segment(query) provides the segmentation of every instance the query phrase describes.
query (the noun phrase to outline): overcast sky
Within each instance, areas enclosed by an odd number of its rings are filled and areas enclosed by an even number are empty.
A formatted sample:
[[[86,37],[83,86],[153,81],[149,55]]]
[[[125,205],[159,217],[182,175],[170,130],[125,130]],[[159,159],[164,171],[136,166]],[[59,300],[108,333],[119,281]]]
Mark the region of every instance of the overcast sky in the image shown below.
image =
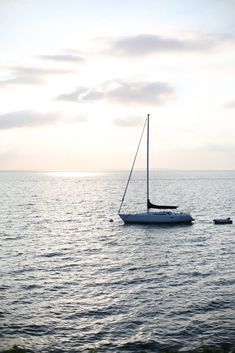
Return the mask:
[[[18,169],[55,170],[97,170],[128,169],[131,164],[146,115],[151,113],[151,166],[155,168],[190,169],[235,169],[235,0],[229,0],[59,0],[0,0],[0,170]],[[144,167],[144,158],[140,157],[138,167]]]

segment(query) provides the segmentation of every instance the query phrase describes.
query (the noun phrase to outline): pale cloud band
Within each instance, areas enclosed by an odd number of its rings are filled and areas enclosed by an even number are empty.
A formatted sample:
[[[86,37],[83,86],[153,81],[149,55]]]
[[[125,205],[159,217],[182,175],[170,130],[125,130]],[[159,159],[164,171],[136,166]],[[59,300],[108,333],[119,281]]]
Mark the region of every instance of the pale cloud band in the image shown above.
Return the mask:
[[[228,102],[224,105],[225,108],[230,109],[235,109],[235,99],[233,100],[232,100]]]
[[[77,123],[87,121],[86,116],[82,115],[79,117],[70,117],[68,116],[64,117],[60,114],[55,112],[53,113],[46,113],[24,110],[26,111],[17,111],[4,114],[0,114],[0,130],[27,127],[37,127],[41,126],[50,125],[60,122],[73,123]]]
[[[235,144],[229,144],[223,143],[225,144],[208,143],[201,147],[205,150],[217,153],[219,152],[220,153],[229,152],[227,153],[233,152],[231,153],[235,154]]]
[[[73,54],[56,54],[54,55],[43,55],[39,56],[40,59],[52,61],[72,63],[81,63],[85,61],[85,58],[81,56]]]
[[[123,117],[115,118],[113,121],[113,125],[117,126],[118,127],[135,127],[143,124],[143,117],[139,116],[130,116],[128,117]]]
[[[219,46],[228,42],[235,44],[235,40],[234,36],[228,35],[221,35],[199,34],[189,39],[172,37],[165,37],[155,34],[140,34],[138,35],[121,37],[112,39],[107,39],[106,41],[108,45],[107,53],[120,55],[127,56],[142,56],[150,54],[158,53],[173,52],[177,53],[183,52],[187,53],[194,52],[207,52],[210,50],[215,49]]]
[[[114,80],[103,83],[97,87],[93,88],[79,87],[71,92],[70,93],[62,94],[56,97],[57,100],[62,100],[66,101],[82,103],[92,101],[96,101],[104,99],[108,101],[113,103],[133,105],[146,104],[159,105],[173,98],[174,90],[168,83],[155,81],[151,82],[142,82],[119,80]]]
[[[38,85],[43,84],[45,83],[47,78],[52,75],[63,75],[72,73],[75,71],[70,70],[51,68],[30,67],[20,66],[14,66],[16,67],[2,68],[6,70],[7,70],[9,74],[8,75],[9,77],[5,79],[0,81],[0,87],[2,86],[14,84],[27,85]]]

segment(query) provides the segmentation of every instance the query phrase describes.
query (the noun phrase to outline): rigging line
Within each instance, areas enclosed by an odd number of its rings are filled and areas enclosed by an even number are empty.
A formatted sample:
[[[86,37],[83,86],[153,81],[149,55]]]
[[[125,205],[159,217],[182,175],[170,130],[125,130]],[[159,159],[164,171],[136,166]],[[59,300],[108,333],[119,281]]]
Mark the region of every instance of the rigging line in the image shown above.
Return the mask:
[[[120,213],[125,197],[129,183],[131,178],[135,163],[138,153],[139,149],[142,139],[143,135],[146,125],[148,119],[146,119],[144,125],[139,142],[132,165],[131,170],[129,174],[128,180],[126,185],[125,189],[121,202],[118,212],[119,213]]]

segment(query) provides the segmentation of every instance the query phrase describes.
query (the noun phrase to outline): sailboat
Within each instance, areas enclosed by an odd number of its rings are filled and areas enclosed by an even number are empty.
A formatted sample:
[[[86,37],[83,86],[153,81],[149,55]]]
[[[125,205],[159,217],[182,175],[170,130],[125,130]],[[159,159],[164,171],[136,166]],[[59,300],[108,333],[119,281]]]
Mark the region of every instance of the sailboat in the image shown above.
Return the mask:
[[[119,209],[118,214],[124,223],[141,224],[155,224],[159,225],[163,224],[167,224],[171,225],[176,224],[191,224],[193,220],[192,216],[188,213],[176,211],[171,211],[178,208],[178,206],[166,205],[156,205],[151,203],[149,195],[149,158],[149,128],[150,114],[148,114],[146,119],[144,125],[141,136],[134,159],[124,192]],[[122,213],[121,211],[128,187],[132,174],[137,156],[143,135],[146,128],[147,128],[147,176],[146,180],[147,182],[146,186],[147,190],[146,197],[146,204],[147,208],[145,212],[135,213]],[[157,209],[160,211],[150,211],[153,209]]]

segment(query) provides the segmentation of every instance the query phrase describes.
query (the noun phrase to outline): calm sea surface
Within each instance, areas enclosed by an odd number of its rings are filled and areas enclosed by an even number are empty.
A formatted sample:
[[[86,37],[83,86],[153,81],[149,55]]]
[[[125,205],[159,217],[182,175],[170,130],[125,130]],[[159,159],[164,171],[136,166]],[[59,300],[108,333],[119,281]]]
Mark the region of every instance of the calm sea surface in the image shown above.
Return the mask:
[[[235,222],[235,172],[152,172],[151,185],[151,202],[180,204],[180,209],[191,212],[196,222],[191,226],[158,227],[154,226],[125,226],[117,216],[117,212],[127,178],[127,173],[46,173],[0,172],[0,272],[0,349],[8,348],[15,344],[40,352],[84,352],[96,347],[102,352],[157,352],[162,348],[180,348],[187,351],[202,344],[217,345],[224,343],[235,344],[235,225],[213,225],[212,218],[231,217]],[[145,173],[138,172],[134,175],[125,205],[126,210],[142,210],[145,206]]]

